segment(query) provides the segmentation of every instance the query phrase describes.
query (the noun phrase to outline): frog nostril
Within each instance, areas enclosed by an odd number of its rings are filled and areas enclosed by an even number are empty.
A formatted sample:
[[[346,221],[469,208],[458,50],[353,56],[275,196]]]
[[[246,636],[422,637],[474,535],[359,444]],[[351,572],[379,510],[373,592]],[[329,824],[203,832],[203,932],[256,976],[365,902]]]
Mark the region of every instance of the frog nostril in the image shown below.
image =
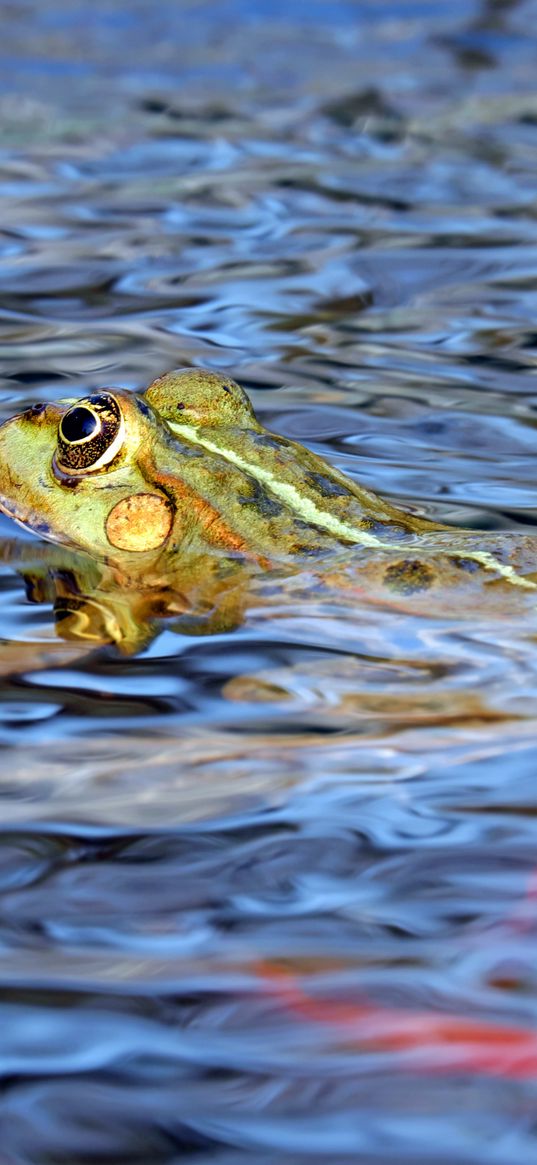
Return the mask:
[[[28,418],[37,418],[43,414],[46,408],[46,403],[39,403],[35,404],[25,411],[24,415]]]

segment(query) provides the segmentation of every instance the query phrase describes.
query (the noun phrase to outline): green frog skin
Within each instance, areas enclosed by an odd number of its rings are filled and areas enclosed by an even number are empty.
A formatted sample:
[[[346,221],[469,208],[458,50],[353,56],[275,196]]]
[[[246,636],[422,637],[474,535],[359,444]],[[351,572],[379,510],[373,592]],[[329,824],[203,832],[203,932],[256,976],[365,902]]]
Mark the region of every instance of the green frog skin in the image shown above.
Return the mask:
[[[267,431],[257,419],[246,393],[231,379],[211,372],[186,369],[159,376],[143,394],[105,387],[79,400],[34,406],[0,426],[0,509],[21,525],[79,557],[72,591],[102,612],[104,600],[124,612],[127,594],[133,596],[125,628],[97,632],[94,637],[123,643],[126,650],[136,650],[144,636],[133,631],[156,610],[187,619],[202,608],[207,630],[220,630],[240,622],[252,578],[266,577],[268,571],[287,575],[307,572],[311,585],[326,592],[335,587],[360,601],[406,609],[425,615],[484,610],[502,616],[506,609],[536,609],[537,539],[509,533],[490,534],[443,527],[399,509],[354,482],[303,446]],[[77,600],[80,626],[84,604]]]

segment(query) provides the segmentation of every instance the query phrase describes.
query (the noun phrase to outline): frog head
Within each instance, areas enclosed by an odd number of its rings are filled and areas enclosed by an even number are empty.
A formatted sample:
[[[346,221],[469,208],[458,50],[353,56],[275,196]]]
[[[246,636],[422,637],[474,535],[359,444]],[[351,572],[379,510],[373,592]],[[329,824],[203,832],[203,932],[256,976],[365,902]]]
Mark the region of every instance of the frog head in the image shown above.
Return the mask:
[[[103,388],[79,400],[35,405],[0,426],[0,509],[20,524],[44,538],[123,566],[127,554],[138,568],[172,548],[194,546],[243,553],[253,541],[263,542],[263,530],[251,530],[247,511],[240,504],[244,484],[242,471],[223,457],[227,435],[234,432],[240,442],[261,429],[246,393],[231,379],[206,370],[177,369],[156,379],[143,395],[117,388]],[[216,434],[208,449],[191,437],[199,432]],[[233,518],[240,518],[238,531],[233,528]]]
[[[112,558],[118,552],[138,554],[157,551],[171,535],[175,507],[164,489],[152,480],[151,465],[161,462],[161,452],[169,436],[166,426],[144,398],[122,390],[105,388],[75,402],[35,405],[0,426],[0,508],[20,524],[51,541],[61,543],[100,558]]]

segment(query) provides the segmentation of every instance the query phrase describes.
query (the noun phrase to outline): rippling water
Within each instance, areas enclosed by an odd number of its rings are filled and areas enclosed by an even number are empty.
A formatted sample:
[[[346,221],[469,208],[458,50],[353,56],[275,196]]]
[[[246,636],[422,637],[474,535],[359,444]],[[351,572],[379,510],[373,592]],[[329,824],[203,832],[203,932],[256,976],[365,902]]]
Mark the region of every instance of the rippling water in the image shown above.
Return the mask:
[[[327,603],[305,611],[290,596],[267,612],[260,603],[237,632],[204,638],[164,631],[136,658],[105,648],[88,655],[56,636],[51,605],[29,602],[12,555],[13,528],[2,518],[0,768],[0,1165],[170,1165],[188,1159],[220,1165],[286,1164],[533,1165],[537,1157],[536,628],[508,618],[378,615]],[[444,521],[494,529],[535,527],[537,433],[536,0],[329,0],[213,0],[73,0],[0,4],[0,310],[2,414],[105,384],[143,387],[158,373],[182,363],[228,371],[246,386],[270,426],[313,447],[362,482]]]

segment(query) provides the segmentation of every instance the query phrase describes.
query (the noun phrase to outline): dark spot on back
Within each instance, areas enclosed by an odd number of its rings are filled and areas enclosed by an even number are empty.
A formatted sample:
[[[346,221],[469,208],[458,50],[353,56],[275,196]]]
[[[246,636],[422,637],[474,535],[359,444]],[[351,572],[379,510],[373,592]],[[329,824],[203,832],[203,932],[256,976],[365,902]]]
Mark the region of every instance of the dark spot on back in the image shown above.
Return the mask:
[[[206,451],[193,444],[191,445],[183,442],[181,438],[169,430],[164,430],[161,438],[167,445],[170,450],[175,454],[179,454],[186,457],[206,457]]]
[[[258,446],[274,449],[278,449],[289,444],[283,437],[277,440],[264,431],[260,432],[254,430],[252,433],[252,438]]]
[[[451,563],[458,568],[469,573],[474,573],[480,570],[481,564],[474,559],[462,556],[451,555],[450,558]]]
[[[352,491],[347,487],[335,480],[319,472],[308,472],[305,476],[305,481],[314,486],[320,493],[324,497],[344,496],[349,497],[353,496]]]
[[[389,566],[385,573],[383,583],[390,589],[402,594],[410,595],[431,588],[436,578],[435,572],[429,565],[418,560],[402,560]]]
[[[181,442],[177,444],[177,450],[183,457],[198,458],[202,458],[206,457],[205,451],[195,446],[189,446]]]
[[[237,499],[241,505],[253,507],[256,511],[264,517],[275,517],[282,513],[283,507],[279,502],[272,498],[259,482],[252,478],[249,479],[250,491],[247,495],[237,495]]]
[[[293,553],[299,556],[319,557],[325,554],[325,548],[322,546],[309,546],[296,543],[293,549]]]
[[[183,402],[179,402],[176,406],[177,410],[184,410],[185,406],[185,403]]]

